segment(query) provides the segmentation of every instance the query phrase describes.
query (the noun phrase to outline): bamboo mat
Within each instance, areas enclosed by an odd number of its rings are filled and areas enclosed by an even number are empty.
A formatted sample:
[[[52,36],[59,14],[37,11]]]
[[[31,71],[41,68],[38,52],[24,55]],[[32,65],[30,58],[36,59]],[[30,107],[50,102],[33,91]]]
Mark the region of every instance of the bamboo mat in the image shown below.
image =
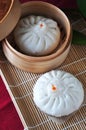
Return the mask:
[[[80,109],[68,120],[65,123],[61,124],[60,125],[52,121],[48,118],[46,114],[42,113],[35,105],[33,101],[33,96],[32,91],[33,93],[33,87],[37,80],[42,74],[34,74],[27,72],[25,72],[11,65],[5,58],[3,53],[1,49],[0,50],[0,68],[1,68],[8,83],[11,91],[19,107],[25,121],[28,128],[28,129],[35,130],[86,130],[86,99],[85,101]],[[63,70],[71,73],[77,77],[83,84],[85,92],[85,96],[86,94],[86,46],[84,45],[81,46],[77,45],[72,45],[68,56],[63,64],[59,67],[57,69]],[[73,28],[75,28],[77,31],[79,28],[79,31],[84,33],[85,35],[86,33],[86,23],[82,17],[78,14],[74,12],[73,12],[74,14],[72,15],[77,15],[77,17],[78,18],[74,17],[71,19],[70,20],[72,24]],[[69,18],[73,16],[71,15],[69,11],[68,14]]]

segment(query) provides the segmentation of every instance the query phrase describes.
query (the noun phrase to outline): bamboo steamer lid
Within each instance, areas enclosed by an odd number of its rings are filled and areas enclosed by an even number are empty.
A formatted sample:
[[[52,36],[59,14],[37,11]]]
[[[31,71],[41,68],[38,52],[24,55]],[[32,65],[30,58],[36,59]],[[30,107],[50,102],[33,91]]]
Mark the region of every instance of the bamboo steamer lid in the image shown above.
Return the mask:
[[[9,35],[16,25],[21,15],[21,8],[19,0],[0,0],[0,41],[4,39],[5,37]]]

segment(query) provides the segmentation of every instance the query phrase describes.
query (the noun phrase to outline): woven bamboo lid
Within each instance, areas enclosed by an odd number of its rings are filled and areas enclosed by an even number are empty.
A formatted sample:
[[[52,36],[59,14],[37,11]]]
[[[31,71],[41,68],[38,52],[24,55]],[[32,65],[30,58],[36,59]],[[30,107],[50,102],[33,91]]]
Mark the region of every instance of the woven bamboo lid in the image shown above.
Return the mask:
[[[5,37],[9,35],[16,25],[19,19],[21,14],[21,10],[19,0],[1,0],[0,3],[0,41],[5,38]]]

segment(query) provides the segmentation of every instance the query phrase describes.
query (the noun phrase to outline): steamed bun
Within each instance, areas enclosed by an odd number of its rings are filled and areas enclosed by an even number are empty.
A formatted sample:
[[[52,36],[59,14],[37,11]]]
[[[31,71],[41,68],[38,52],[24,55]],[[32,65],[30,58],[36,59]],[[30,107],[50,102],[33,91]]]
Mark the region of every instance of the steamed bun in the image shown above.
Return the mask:
[[[67,72],[58,70],[53,70],[51,71],[46,73],[41,76],[37,81],[33,89],[33,98],[34,102],[39,109],[45,113],[52,116],[59,117],[66,116],[70,114],[79,109],[81,105],[83,102],[84,96],[84,92],[83,87],[80,81],[75,77],[71,74]]]
[[[46,55],[50,53],[56,48],[59,43],[60,39],[60,30],[57,24],[58,23],[53,20],[49,18],[47,18],[40,16],[34,16],[32,15],[21,19],[17,25],[14,31],[14,35],[15,41],[17,45],[20,49],[23,52],[27,54],[36,55]]]

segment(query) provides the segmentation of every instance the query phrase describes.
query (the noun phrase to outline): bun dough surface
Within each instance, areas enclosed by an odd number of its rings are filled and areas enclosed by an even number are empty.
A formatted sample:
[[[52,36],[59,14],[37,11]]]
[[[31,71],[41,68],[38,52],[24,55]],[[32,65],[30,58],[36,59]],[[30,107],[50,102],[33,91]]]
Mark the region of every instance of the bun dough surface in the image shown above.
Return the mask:
[[[42,111],[49,115],[51,115],[57,117],[66,116],[72,113],[77,110],[78,110],[82,103],[84,98],[84,91],[81,82],[75,77],[71,74],[63,71],[57,70],[53,70],[51,71],[46,73],[39,78],[36,83],[33,90],[33,98],[35,103],[40,109]]]
[[[50,53],[56,48],[59,43],[60,39],[60,30],[57,24],[54,20],[40,16],[31,16],[33,15],[26,17],[20,20],[16,27],[14,31],[14,35],[15,41],[17,45],[20,49],[23,52],[27,54],[38,55],[45,55]]]

